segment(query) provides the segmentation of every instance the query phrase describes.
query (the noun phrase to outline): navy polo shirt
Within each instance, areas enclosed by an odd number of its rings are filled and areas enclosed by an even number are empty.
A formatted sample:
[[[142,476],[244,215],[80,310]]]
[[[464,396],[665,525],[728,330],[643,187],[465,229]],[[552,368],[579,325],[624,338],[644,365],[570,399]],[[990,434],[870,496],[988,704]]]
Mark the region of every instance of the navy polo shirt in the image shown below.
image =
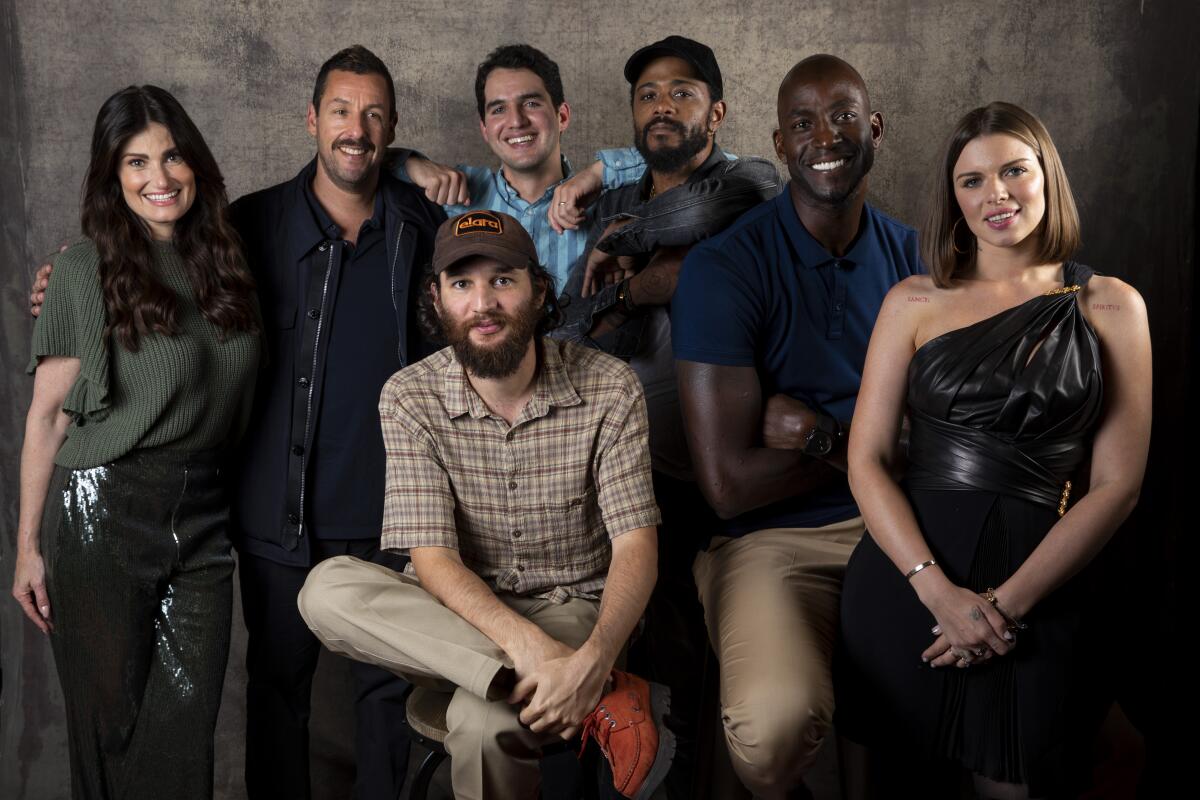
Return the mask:
[[[305,189],[310,208],[322,230],[327,231],[334,258],[340,261],[337,293],[326,316],[328,343],[321,404],[317,412],[306,494],[308,532],[318,539],[377,538],[380,534],[385,480],[383,442],[377,403],[384,383],[400,368],[399,341],[387,253],[382,192],[376,192],[374,215],[363,223],[354,246],[341,238],[339,229],[312,194],[311,186]]]
[[[693,248],[686,259],[672,303],[672,335],[675,359],[727,366],[756,367],[764,397],[783,392],[836,419],[849,421],[853,414],[871,331],[885,295],[896,282],[922,271],[916,231],[865,205],[859,234],[846,255],[839,258],[828,253],[801,224],[789,190],[749,211],[728,229]],[[790,498],[727,520],[723,535],[737,536],[756,530],[775,527],[816,527],[848,519],[859,514],[845,478],[832,488]]]

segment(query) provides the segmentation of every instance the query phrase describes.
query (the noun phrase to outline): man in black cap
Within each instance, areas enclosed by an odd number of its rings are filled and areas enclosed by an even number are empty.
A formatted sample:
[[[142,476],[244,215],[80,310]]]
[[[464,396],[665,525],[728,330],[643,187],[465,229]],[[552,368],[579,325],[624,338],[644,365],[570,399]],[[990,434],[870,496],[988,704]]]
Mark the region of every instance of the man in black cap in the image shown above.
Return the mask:
[[[595,738],[612,769],[614,788],[628,797],[649,797],[670,766],[673,738],[657,724],[668,706],[664,689],[612,668],[642,612],[655,580],[657,510],[650,475],[645,404],[637,377],[621,361],[573,344],[541,337],[555,320],[552,279],[539,263],[533,241],[516,218],[481,209],[444,222],[437,234],[431,273],[422,285],[422,324],[430,336],[439,333],[452,345],[394,375],[383,388],[379,409],[388,464],[381,548],[412,557],[405,574],[350,556],[329,559],[314,568],[299,597],[300,613],[328,648],[452,693],[446,715],[453,790],[457,798],[529,798],[538,795],[540,746],[559,737]]]
[[[630,85],[635,144],[649,167],[640,183],[608,191],[599,198],[595,212],[599,231],[574,269],[560,301],[567,321],[559,334],[628,360],[644,386],[650,422],[650,443],[656,496],[664,518],[659,535],[660,575],[647,611],[646,630],[631,652],[631,665],[672,688],[673,716],[668,722],[680,740],[675,767],[667,783],[672,796],[687,796],[696,771],[691,759],[701,689],[698,669],[681,669],[680,664],[702,664],[706,653],[704,624],[691,573],[693,556],[707,543],[698,534],[716,529],[716,521],[694,482],[679,407],[670,334],[670,306],[680,266],[689,246],[725,228],[750,207],[779,193],[779,178],[773,163],[757,158],[732,159],[714,141],[726,115],[721,73],[712,50],[703,44],[677,35],[636,50],[623,70]]]

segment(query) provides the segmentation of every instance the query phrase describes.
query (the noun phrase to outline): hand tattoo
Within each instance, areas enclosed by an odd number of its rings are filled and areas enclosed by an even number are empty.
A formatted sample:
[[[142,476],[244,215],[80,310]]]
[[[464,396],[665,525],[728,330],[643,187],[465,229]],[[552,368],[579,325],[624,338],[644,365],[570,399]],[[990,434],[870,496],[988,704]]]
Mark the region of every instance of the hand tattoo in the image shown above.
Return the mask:
[[[969,614],[971,620],[978,621],[982,619],[982,614],[978,606],[972,608]]]

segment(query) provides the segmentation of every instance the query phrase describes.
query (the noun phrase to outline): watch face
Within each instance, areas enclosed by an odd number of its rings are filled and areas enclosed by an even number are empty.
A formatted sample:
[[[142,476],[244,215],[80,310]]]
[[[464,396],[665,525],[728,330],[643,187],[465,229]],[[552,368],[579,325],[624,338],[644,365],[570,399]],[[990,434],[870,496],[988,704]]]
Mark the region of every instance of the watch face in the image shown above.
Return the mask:
[[[811,456],[821,457],[830,453],[832,449],[832,437],[826,432],[818,429],[810,432],[806,441],[804,452]]]

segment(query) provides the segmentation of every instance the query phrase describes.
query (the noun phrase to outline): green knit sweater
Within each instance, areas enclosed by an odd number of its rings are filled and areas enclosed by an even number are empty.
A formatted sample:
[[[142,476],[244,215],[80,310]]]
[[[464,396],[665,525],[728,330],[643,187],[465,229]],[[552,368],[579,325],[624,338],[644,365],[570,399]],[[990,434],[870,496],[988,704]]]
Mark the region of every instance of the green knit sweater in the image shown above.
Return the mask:
[[[34,333],[29,373],[34,373],[41,357],[55,355],[79,358],[80,374],[64,401],[63,409],[72,419],[66,439],[54,461],[68,468],[88,468],[108,463],[135,449],[160,447],[184,451],[197,451],[224,446],[243,432],[249,412],[260,355],[260,336],[236,332],[220,342],[217,328],[206,320],[197,307],[183,261],[170,243],[155,242],[156,267],[164,284],[178,295],[180,332],[173,336],[154,334],[140,336],[138,351],[130,351],[105,338],[106,312],[98,271],[100,255],[92,242],[85,241],[58,255]]]

